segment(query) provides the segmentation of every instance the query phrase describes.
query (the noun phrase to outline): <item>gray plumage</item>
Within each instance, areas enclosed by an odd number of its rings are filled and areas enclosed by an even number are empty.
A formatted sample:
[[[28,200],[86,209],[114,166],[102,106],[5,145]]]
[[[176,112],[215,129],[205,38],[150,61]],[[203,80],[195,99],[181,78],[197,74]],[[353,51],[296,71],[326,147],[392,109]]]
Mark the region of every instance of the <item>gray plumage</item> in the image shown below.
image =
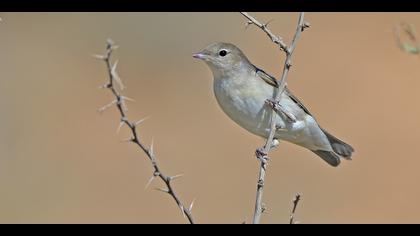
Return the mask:
[[[272,109],[266,104],[265,100],[274,98],[278,85],[277,80],[272,76],[252,64],[238,47],[228,43],[216,43],[208,46],[201,52],[194,55],[194,57],[204,60],[210,68],[214,77],[214,92],[219,105],[228,116],[239,125],[250,132],[267,139],[270,129],[270,116]],[[311,150],[325,161],[332,166],[339,166],[341,157],[350,161],[354,149],[348,144],[338,139],[321,128],[314,117],[309,111],[286,86],[281,96],[280,105],[285,113],[279,112],[274,118],[277,126],[282,127],[275,132],[275,138],[288,141]],[[289,119],[291,115],[294,119]]]

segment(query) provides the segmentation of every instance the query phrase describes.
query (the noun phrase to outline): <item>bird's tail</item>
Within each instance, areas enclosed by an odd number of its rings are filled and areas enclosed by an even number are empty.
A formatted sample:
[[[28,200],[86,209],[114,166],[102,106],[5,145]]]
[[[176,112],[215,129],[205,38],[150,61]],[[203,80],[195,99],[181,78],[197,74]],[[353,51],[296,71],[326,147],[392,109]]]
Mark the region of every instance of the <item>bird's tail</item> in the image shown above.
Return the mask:
[[[335,167],[339,165],[340,163],[340,157],[349,160],[351,160],[352,153],[354,152],[354,149],[348,144],[340,140],[327,132],[327,131],[323,130],[324,133],[327,137],[330,143],[333,150],[334,151],[326,151],[320,150],[312,151],[319,156],[324,160],[331,165]]]

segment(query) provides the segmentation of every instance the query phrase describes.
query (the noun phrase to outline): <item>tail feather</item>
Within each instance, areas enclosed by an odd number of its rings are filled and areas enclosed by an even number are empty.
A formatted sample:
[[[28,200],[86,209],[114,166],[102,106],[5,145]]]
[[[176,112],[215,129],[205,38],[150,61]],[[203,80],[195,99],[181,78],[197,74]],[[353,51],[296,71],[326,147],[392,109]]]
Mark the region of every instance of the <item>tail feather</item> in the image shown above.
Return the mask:
[[[324,133],[327,137],[335,153],[339,154],[342,157],[346,159],[351,160],[352,153],[354,152],[354,149],[348,144],[340,140],[327,132],[328,131],[323,130]]]
[[[351,160],[352,153],[354,152],[354,149],[348,144],[342,141],[330,134],[326,131],[322,129],[324,133],[327,137],[330,143],[333,150],[333,151],[316,150],[312,150],[312,151],[333,167],[337,167],[340,163],[341,162],[340,157],[349,160]]]
[[[338,155],[331,151],[327,151],[319,150],[313,151],[312,149],[312,153],[313,152],[319,156],[325,161],[329,164],[334,167],[336,167],[341,163],[340,158]]]

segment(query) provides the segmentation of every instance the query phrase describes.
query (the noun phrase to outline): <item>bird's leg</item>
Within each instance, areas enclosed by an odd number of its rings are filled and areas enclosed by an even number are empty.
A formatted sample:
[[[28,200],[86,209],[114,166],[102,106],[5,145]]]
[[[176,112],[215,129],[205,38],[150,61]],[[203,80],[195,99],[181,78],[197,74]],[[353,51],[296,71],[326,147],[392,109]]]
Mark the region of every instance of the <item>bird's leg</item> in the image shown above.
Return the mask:
[[[284,109],[281,104],[277,101],[275,101],[271,99],[267,99],[266,102],[266,104],[270,106],[273,110],[280,114],[283,114],[290,122],[295,123],[296,121],[296,117],[292,114]]]

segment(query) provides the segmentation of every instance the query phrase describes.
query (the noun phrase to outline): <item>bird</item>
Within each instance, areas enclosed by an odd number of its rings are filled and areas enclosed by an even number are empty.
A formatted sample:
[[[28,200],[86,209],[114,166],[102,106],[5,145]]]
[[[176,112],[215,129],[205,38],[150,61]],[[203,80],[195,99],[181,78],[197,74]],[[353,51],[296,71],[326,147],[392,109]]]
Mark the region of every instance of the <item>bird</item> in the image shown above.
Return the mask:
[[[250,62],[244,53],[234,44],[222,42],[217,42],[209,45],[199,52],[192,54],[194,58],[204,61],[210,69],[213,75],[213,91],[218,104],[225,114],[236,123],[251,133],[264,138],[268,138],[271,126],[271,116],[273,108],[267,101],[274,101],[279,84],[275,78]],[[330,165],[336,168],[341,163],[341,159],[350,160],[354,151],[353,147],[337,138],[329,133],[319,125],[315,118],[303,104],[291,91],[286,84],[280,98],[279,108],[274,117],[274,121],[276,125],[276,129],[274,137],[276,141],[283,140],[303,147],[311,151],[320,157]]]

